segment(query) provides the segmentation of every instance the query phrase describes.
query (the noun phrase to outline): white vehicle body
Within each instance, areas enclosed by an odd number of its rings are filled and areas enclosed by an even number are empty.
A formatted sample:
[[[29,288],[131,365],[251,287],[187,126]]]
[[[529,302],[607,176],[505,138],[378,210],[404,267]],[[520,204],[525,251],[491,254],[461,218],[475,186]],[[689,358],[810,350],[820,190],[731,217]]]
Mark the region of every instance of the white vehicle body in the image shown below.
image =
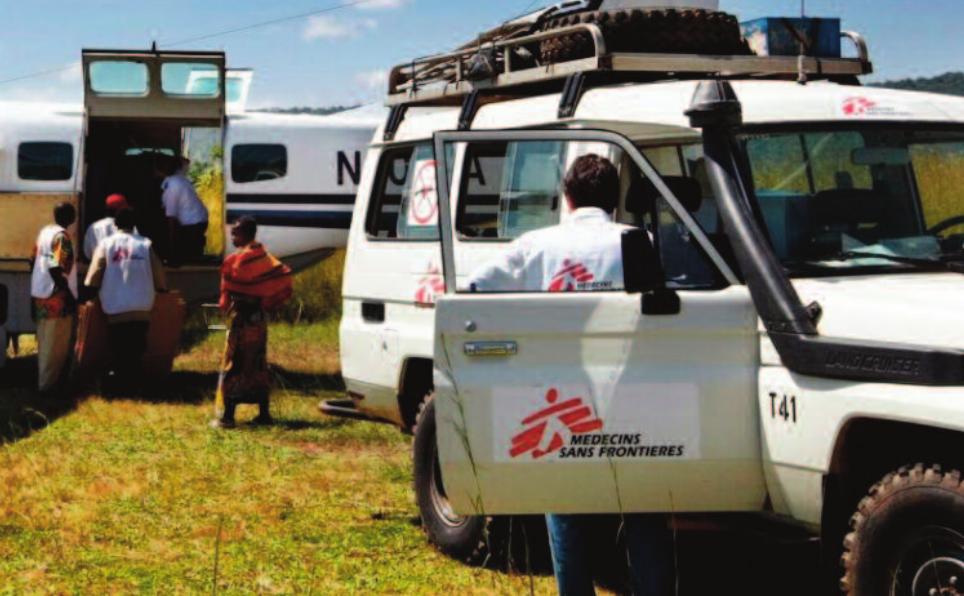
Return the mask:
[[[360,411],[409,428],[424,394],[434,388],[424,369],[433,366],[440,458],[447,496],[460,514],[575,513],[626,511],[771,511],[815,528],[821,525],[829,478],[846,473],[865,442],[892,442],[887,433],[907,432],[909,438],[935,428],[964,434],[964,392],[961,388],[815,379],[787,370],[762,327],[746,286],[733,281],[714,291],[679,291],[684,316],[663,318],[640,315],[639,296],[617,293],[552,296],[545,294],[476,295],[454,292],[471,270],[499,252],[501,245],[453,237],[448,293],[442,296],[442,259],[438,241],[374,238],[366,227],[382,156],[394,147],[429,142],[434,132],[457,129],[458,108],[411,108],[389,144],[378,130],[366,161],[348,245],[341,334],[342,368],[348,390]],[[964,277],[958,273],[846,276],[793,281],[804,303],[819,301],[825,313],[818,330],[825,336],[964,349]],[[685,115],[698,85],[695,81],[604,86],[586,91],[571,119],[558,121],[559,93],[480,106],[470,131],[511,131],[533,129],[599,130],[626,138],[662,173],[656,148],[700,145],[701,135]],[[747,128],[905,123],[964,126],[964,99],[818,82],[733,81]],[[660,445],[684,446],[679,456],[575,458],[517,459],[507,455],[522,419],[543,406],[547,386],[595,400],[595,414],[616,431],[634,428]],[[465,168],[461,138],[455,136],[451,172],[451,220],[442,225],[455,227]],[[493,358],[478,358],[467,349],[512,342],[519,350]],[[424,286],[432,287],[436,300],[415,300]]]
[[[365,149],[375,128],[383,119],[383,107],[365,107],[330,116],[268,114],[243,110],[251,71],[228,72],[227,114],[220,135],[207,141],[210,145],[197,149],[185,138],[182,149],[193,157],[203,149],[205,156],[213,145],[223,146],[223,192],[211,222],[230,222],[242,215],[254,215],[260,222],[260,236],[271,248],[272,252],[296,267],[305,267],[344,246]],[[32,333],[29,285],[30,255],[38,230],[50,221],[53,206],[64,201],[78,205],[79,221],[70,230],[79,251],[85,229],[101,215],[103,196],[89,196],[90,156],[89,130],[92,122],[84,105],[35,102],[1,102],[0,109],[0,303],[0,333]],[[249,147],[272,147],[283,162],[282,173],[270,172],[271,179],[237,180],[232,170],[237,152]],[[219,255],[212,255],[209,264],[171,270],[172,282],[194,302],[212,297],[210,290],[217,287]],[[44,160],[44,151],[52,148],[69,158],[57,180],[33,180],[19,171],[25,160],[20,154],[25,146],[38,148],[34,156]],[[199,77],[192,73],[188,86],[193,89],[203,84],[217,88],[218,71],[212,70]],[[208,236],[228,233],[212,228]],[[146,133],[144,144],[157,139]]]

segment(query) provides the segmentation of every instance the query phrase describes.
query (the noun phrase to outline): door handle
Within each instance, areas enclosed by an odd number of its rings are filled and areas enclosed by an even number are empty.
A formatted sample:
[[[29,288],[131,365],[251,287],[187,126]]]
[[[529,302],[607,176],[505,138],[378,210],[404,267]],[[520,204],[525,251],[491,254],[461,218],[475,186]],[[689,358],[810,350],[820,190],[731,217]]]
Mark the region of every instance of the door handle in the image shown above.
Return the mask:
[[[515,356],[518,352],[518,347],[516,341],[483,341],[481,342],[468,342],[464,344],[464,352],[467,357],[506,357]]]

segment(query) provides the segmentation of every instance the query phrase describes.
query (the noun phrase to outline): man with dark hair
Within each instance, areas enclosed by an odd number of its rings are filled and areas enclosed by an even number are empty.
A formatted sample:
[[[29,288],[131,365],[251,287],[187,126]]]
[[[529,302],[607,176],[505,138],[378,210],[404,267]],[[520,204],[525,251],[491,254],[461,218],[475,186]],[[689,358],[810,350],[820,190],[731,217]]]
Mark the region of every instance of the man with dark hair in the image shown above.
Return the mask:
[[[613,222],[613,214],[619,205],[620,185],[618,171],[610,160],[595,154],[587,154],[575,160],[562,183],[570,214],[558,225],[526,233],[516,240],[501,257],[477,270],[469,277],[473,291],[490,292],[558,292],[619,290],[623,288],[622,233],[630,227]],[[560,594],[564,596],[580,596],[594,593],[593,558],[599,536],[598,527],[612,521],[612,516],[566,515],[546,515],[554,569]],[[672,571],[672,544],[665,515],[624,515],[618,521],[625,541],[633,595],[660,596],[671,593]]]
[[[77,290],[74,247],[67,229],[76,221],[76,210],[70,203],[61,203],[56,206],[53,212],[55,223],[42,228],[35,244],[31,282],[33,313],[37,329],[39,375],[38,388],[43,394],[53,391],[60,381],[69,356],[76,310]]]
[[[121,209],[115,217],[116,232],[99,243],[95,250],[85,283],[89,287],[98,288],[101,307],[108,318],[108,338],[112,359],[111,371],[113,375],[110,390],[130,389],[135,383],[147,345],[147,336],[156,292],[167,290],[163,265],[153,249],[151,241],[137,234],[134,229],[135,216],[131,209]]]
[[[256,423],[271,423],[269,404],[271,377],[267,361],[267,312],[280,307],[292,294],[291,270],[266,251],[265,247],[256,240],[257,224],[253,218],[244,215],[231,228],[232,243],[239,250],[226,258],[222,270],[220,307],[229,316],[228,336],[216,396],[216,419],[211,422],[215,428],[230,428],[234,426],[236,405],[243,403],[251,403],[260,406]]]

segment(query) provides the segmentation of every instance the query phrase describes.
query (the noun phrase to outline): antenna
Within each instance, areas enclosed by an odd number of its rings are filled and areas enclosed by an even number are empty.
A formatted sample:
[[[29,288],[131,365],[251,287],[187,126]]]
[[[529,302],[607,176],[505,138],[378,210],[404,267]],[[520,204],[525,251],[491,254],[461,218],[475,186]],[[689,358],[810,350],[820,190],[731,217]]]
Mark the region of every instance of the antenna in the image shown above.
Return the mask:
[[[806,0],[801,0],[801,18],[805,18],[806,16]]]

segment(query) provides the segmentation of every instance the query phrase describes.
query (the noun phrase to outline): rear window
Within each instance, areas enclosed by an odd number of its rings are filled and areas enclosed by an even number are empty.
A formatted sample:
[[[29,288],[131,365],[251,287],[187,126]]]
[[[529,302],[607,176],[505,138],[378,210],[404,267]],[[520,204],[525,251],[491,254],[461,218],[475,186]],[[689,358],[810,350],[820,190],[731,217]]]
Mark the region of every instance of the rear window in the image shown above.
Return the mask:
[[[288,163],[286,146],[278,144],[244,144],[233,146],[232,151],[231,166],[232,180],[237,183],[247,183],[280,179],[286,176]]]
[[[432,147],[426,143],[419,145],[396,148],[385,151],[380,162],[366,225],[369,237],[383,239],[418,240],[438,240],[438,199],[436,187],[436,164]]]
[[[68,180],[72,177],[73,157],[73,149],[71,144],[59,142],[24,142],[19,145],[18,152],[18,177],[23,180],[50,181],[57,181]]]

